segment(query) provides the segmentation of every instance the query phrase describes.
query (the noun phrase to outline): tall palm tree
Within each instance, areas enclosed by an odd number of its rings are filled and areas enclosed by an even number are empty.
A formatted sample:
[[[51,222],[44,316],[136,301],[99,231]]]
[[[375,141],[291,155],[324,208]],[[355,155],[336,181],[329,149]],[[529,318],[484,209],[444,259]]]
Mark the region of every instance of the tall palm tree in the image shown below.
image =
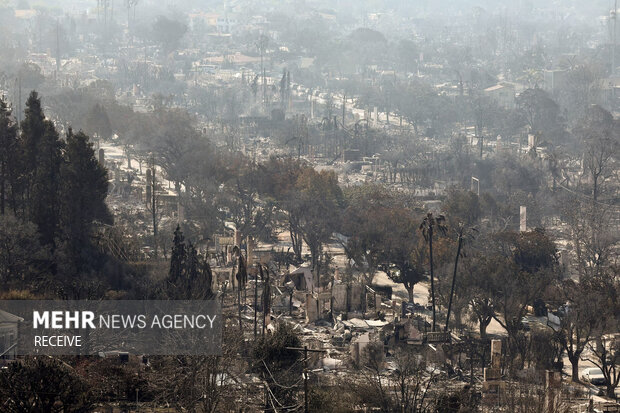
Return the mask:
[[[446,234],[447,230],[446,221],[444,215],[439,215],[435,217],[429,212],[422,222],[419,228],[429,245],[429,260],[430,268],[431,290],[432,312],[432,331],[434,332],[436,328],[436,311],[435,296],[434,277],[433,254],[433,235],[435,231],[439,232],[441,234]]]
[[[462,254],[462,249],[463,241],[467,238],[473,238],[472,232],[477,232],[477,229],[473,228],[467,228],[460,222],[456,230],[457,236],[457,253],[456,253],[454,269],[448,306],[447,313],[446,322],[444,331],[448,331],[449,322],[451,311],[455,287],[459,258],[465,254]]]
[[[263,312],[263,319],[262,334],[264,337],[266,330],[266,323],[270,316],[271,308],[271,285],[268,267],[264,267],[265,271],[263,272],[261,264],[259,265],[259,269],[262,281],[263,281],[263,291],[261,299],[262,308]]]
[[[241,289],[245,290],[246,285],[248,277],[246,263],[239,247],[236,245],[233,249],[233,256],[237,256],[237,271],[235,277],[237,281],[237,288],[239,320],[239,326],[241,332],[242,328],[241,314],[242,310],[241,297]]]
[[[127,17],[127,27],[129,30],[131,17],[131,13],[132,7],[134,13],[133,18],[135,22],[135,9],[138,2],[138,0],[125,0],[125,6],[127,9],[128,14]]]

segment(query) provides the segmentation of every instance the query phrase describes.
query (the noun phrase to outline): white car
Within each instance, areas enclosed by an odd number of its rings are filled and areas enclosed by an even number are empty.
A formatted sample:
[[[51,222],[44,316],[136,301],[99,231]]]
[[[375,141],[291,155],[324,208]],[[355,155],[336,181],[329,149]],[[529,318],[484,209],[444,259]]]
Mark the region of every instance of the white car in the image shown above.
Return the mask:
[[[582,380],[586,381],[594,385],[604,385],[606,382],[605,378],[601,369],[597,367],[587,368],[583,370],[581,376]]]

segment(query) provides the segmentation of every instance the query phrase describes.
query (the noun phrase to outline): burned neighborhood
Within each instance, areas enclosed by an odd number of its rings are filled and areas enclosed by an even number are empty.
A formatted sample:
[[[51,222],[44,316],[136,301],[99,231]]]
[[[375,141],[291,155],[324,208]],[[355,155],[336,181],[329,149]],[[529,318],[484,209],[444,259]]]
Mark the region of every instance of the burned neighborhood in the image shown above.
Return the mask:
[[[424,413],[508,412],[527,413],[620,412],[620,56],[617,0],[159,0],[0,0],[0,412],[379,412]]]

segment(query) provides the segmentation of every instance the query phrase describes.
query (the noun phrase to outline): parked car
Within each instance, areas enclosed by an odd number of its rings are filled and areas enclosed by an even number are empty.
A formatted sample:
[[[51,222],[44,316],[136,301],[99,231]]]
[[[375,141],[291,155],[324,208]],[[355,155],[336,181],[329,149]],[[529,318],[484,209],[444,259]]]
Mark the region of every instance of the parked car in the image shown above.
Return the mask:
[[[606,381],[601,369],[597,367],[587,368],[582,371],[581,379],[585,381],[597,386],[601,385],[605,385]]]

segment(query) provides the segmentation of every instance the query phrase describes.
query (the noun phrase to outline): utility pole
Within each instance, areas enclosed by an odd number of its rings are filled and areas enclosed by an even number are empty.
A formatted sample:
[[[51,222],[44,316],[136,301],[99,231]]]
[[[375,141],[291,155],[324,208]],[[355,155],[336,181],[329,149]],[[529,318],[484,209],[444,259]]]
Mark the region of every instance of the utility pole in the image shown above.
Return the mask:
[[[13,103],[12,107],[13,109],[13,113],[16,118],[18,125],[18,127],[21,122],[21,114],[20,116],[21,110],[21,76],[22,75],[18,74],[14,81],[13,98]]]
[[[304,400],[304,412],[307,413],[309,412],[308,393],[308,372],[307,368],[308,350],[307,346],[304,346]]]
[[[263,104],[266,112],[267,108],[266,89],[266,74],[263,61],[264,59],[262,51],[261,54],[261,64],[262,76],[263,96]]]
[[[18,79],[18,112],[17,116],[18,118],[18,122],[21,123],[22,109],[22,76],[20,72]]]
[[[611,16],[612,17],[614,21],[613,26],[613,35],[612,56],[612,61],[611,76],[613,77],[615,76],[616,66],[616,57],[617,35],[617,0],[615,0],[614,3],[614,9]]]
[[[60,69],[60,49],[59,42],[60,44],[59,31],[59,21],[57,18],[56,31],[56,80],[58,80]]]
[[[157,238],[158,232],[156,204],[156,173],[154,157],[152,154],[151,159],[152,166],[151,183],[151,203],[152,217],[154,240],[154,245],[155,257],[158,258],[158,243]]]
[[[104,32],[107,32],[107,16],[108,6],[109,0],[103,0],[104,4]]]
[[[147,74],[148,70],[147,61],[147,45],[145,40],[144,49],[144,62],[143,79],[143,83],[142,88],[144,96],[146,93]]]
[[[243,337],[242,315],[241,296],[241,276],[236,280],[238,281],[237,286],[238,311],[239,323],[239,327],[241,336]],[[241,264],[243,259],[243,256],[240,249],[239,250],[239,255],[237,258],[237,274],[240,275]]]
[[[263,107],[265,107],[265,99],[264,80],[264,69],[263,54],[262,41],[259,41],[260,61],[261,80],[263,91],[263,100],[262,98],[263,103]]]
[[[454,292],[457,273],[458,258],[460,257],[463,240],[464,234],[464,227],[461,226],[458,230],[458,238],[457,251],[455,260],[453,276],[451,285],[451,289],[448,307],[444,332],[448,332],[450,316],[451,312]]]
[[[254,336],[256,339],[257,333],[257,312],[258,292],[258,276],[256,276],[255,279],[254,300]],[[259,266],[261,265],[260,263]]]
[[[263,311],[262,332],[262,336],[265,336],[266,330],[266,322],[268,314],[268,310],[270,313],[271,299],[270,281],[269,276],[268,269],[269,268],[265,267],[265,272],[262,271],[262,266],[259,265],[259,270],[263,284],[263,293],[262,306]]]
[[[258,41],[257,46],[259,50],[260,54],[260,66],[262,82],[263,96],[263,105],[265,112],[267,108],[266,89],[266,74],[264,64],[264,55],[267,44],[267,38],[265,35],[261,34]]]
[[[325,353],[325,350],[312,349],[308,349],[307,344],[303,348],[291,347],[285,347],[285,349],[290,350],[299,351],[303,351],[304,356],[303,361],[303,368],[304,390],[304,412],[307,413],[309,412],[309,400],[308,398],[309,394],[308,371],[307,367],[308,357],[308,352],[317,353]]]

